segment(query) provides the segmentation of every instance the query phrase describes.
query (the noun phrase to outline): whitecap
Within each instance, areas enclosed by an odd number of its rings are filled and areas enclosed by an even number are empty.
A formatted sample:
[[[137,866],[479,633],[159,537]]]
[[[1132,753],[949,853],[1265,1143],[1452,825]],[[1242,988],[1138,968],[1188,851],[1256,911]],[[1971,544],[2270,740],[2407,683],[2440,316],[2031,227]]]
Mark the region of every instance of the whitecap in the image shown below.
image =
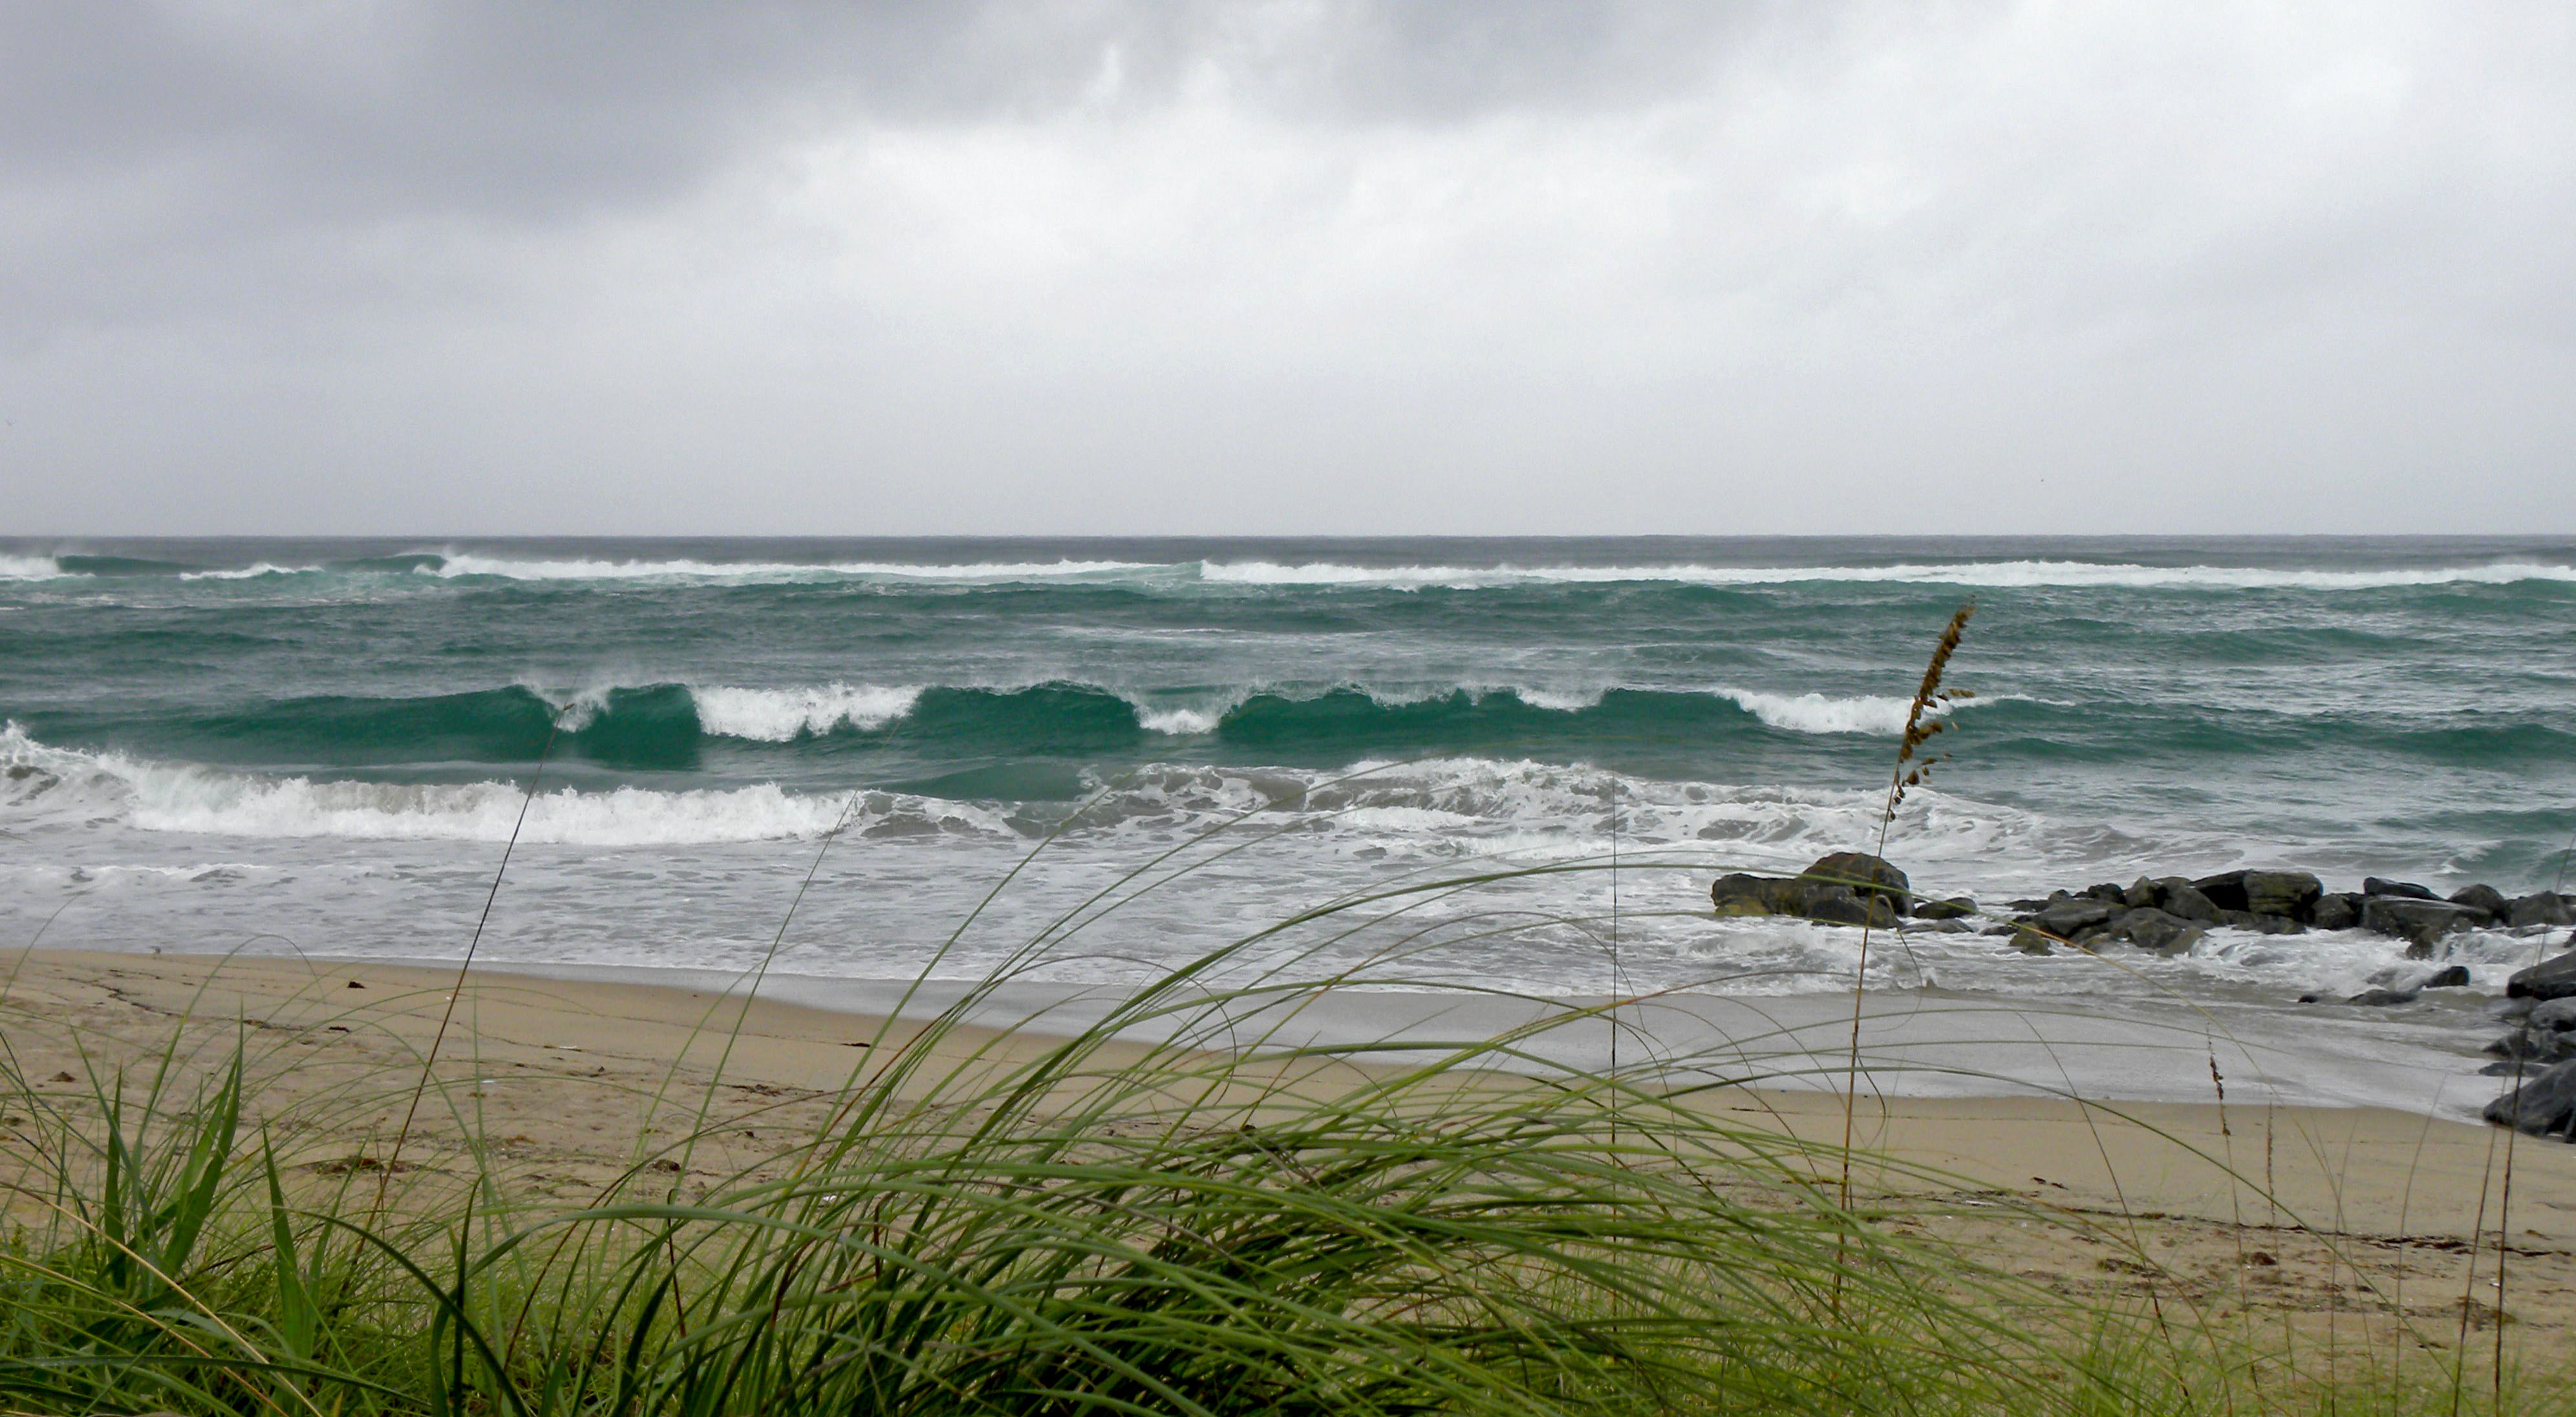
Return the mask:
[[[780,689],[692,685],[690,692],[703,733],[763,742],[790,742],[802,736],[822,736],[845,724],[861,731],[875,730],[909,715],[924,690],[920,687],[834,684]]]

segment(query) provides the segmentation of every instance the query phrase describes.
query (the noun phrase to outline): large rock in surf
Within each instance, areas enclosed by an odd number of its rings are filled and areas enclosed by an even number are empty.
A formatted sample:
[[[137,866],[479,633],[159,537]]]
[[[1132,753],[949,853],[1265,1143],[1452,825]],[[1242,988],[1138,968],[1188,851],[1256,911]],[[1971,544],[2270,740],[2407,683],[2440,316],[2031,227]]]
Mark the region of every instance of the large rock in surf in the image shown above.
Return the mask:
[[[2419,884],[2369,877],[2364,880],[2362,894],[2366,896],[2390,896],[2431,901],[2441,899],[2433,891]]]
[[[1905,873],[1880,857],[1863,852],[1835,852],[1819,858],[1801,873],[1801,880],[1847,887],[1860,894],[1885,898],[1894,909],[1904,909],[1910,901],[1910,884]]]
[[[2576,924],[2576,898],[2549,891],[2541,891],[2513,900],[2504,913],[2505,923],[2516,929],[2537,926],[2559,926]]]
[[[2510,912],[2512,902],[2493,886],[2474,884],[2453,893],[2449,898],[2450,902],[2476,910],[2488,917],[2487,924],[2505,918]]]
[[[2322,930],[2342,930],[2355,928],[2360,922],[2360,905],[2365,898],[2357,893],[2324,892],[2311,907],[2310,922],[2315,928]]]
[[[2478,926],[2480,913],[2469,907],[2441,901],[2383,894],[2366,896],[2361,913],[2361,927],[2409,941],[2408,958],[2428,958],[2442,937]]]
[[[2240,870],[2192,881],[2191,885],[2221,911],[2237,911],[2303,922],[2323,889],[2321,881],[2311,873],[2290,871]]]
[[[2545,1001],[2576,996],[2576,951],[2571,951],[2515,973],[2508,979],[2507,994],[2513,998],[2529,998]]]
[[[2219,908],[2187,879],[2178,877],[2165,877],[2153,882],[2153,898],[2145,903],[2182,919],[2216,925],[2221,919]]]
[[[1897,924],[1898,912],[1910,900],[1906,875],[1880,858],[1861,852],[1834,853],[1819,859],[1797,878],[1786,879],[1733,873],[1717,878],[1711,889],[1712,903],[1719,916],[1787,915],[1824,923],[1890,928]]]
[[[2106,934],[2167,957],[2188,952],[2205,934],[2205,927],[2151,906],[2127,911],[2110,924]]]
[[[2124,908],[2087,896],[2078,896],[2055,901],[2023,918],[2023,924],[2056,938],[2074,942],[2107,926],[2116,917],[2127,913]]]
[[[2485,1119],[2493,1123],[2510,1126],[2529,1135],[2576,1139],[2576,1061],[2557,1064],[2490,1103],[2484,1110]]]

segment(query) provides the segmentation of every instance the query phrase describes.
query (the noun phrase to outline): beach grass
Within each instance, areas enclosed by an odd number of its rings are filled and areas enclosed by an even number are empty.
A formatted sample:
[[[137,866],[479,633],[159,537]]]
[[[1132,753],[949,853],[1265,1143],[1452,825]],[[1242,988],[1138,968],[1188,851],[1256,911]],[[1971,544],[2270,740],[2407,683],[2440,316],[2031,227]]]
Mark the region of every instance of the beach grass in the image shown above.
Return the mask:
[[[0,1407],[44,1413],[693,1413],[2396,1412],[2553,1410],[2562,1385],[2487,1374],[2485,1351],[2425,1343],[2399,1323],[2332,1334],[2135,1285],[2074,1296],[2025,1281],[1937,1225],[1945,1177],[1729,1120],[1651,1073],[1533,1067],[1543,1029],[1601,1027],[1598,1011],[1566,1010],[1522,1033],[1358,1060],[1338,1050],[1244,1045],[1241,1021],[1307,1007],[1320,985],[1224,990],[1178,975],[1061,1035],[971,1027],[972,996],[922,1023],[880,1026],[844,1086],[791,1108],[675,1086],[644,1104],[615,1174],[573,1198],[539,1193],[479,1121],[474,1067],[395,1066],[287,1095],[292,1047],[215,1016],[174,1024],[155,1051],[91,1054],[71,1080],[0,1075],[10,1232],[0,1251]],[[2004,1196],[1983,1201],[1987,1225],[2080,1229],[2143,1273],[2154,1263],[2112,1224]],[[417,1089],[425,1100],[402,1152],[371,1125]]]

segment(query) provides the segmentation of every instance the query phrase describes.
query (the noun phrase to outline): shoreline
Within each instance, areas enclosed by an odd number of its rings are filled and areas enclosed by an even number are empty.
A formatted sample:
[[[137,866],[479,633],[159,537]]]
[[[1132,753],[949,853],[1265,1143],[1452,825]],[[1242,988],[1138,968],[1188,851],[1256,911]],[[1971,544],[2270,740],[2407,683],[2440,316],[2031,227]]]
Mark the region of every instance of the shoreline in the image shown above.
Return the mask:
[[[1898,1223],[1957,1241],[1991,1264],[2067,1293],[2158,1293],[2199,1303],[2262,1307],[2330,1325],[2336,1314],[2400,1316],[2427,1335],[2444,1332],[2494,1259],[2504,1130],[2380,1107],[2249,1104],[2231,1087],[2228,1101],[2111,1102],[2044,1096],[1911,1096],[1863,1091],[1853,1115],[1863,1194],[1884,1198]],[[531,1204],[576,1207],[642,1165],[687,1171],[674,1181],[713,1186],[757,1168],[780,1142],[830,1115],[835,1098],[906,1024],[771,995],[748,999],[681,981],[552,977],[478,965],[458,994],[433,1093],[402,1165],[440,1170],[472,1142]],[[337,1119],[295,1135],[298,1163],[327,1174],[383,1153],[457,972],[367,961],[33,950],[0,964],[0,1014],[21,1081],[50,1105],[83,1106],[86,1073],[150,1061],[175,1035],[182,1064],[203,1079],[245,1039],[261,1080],[261,1106]],[[2508,1312],[2519,1326],[2576,1332],[2576,1147],[2523,1140],[2515,1151],[2509,1228],[2515,1256]],[[1719,1086],[1691,1089],[1688,1103],[1738,1128],[1832,1147],[1843,1136],[1843,1099],[1820,1074],[1798,1088]],[[1046,1033],[970,1025],[933,1046],[934,1067],[1009,1069],[1052,1044]],[[1383,1064],[1306,1060],[1290,1086],[1364,1086]],[[1242,1078],[1265,1089],[1291,1073],[1251,1058]],[[685,1164],[657,1159],[683,1132],[693,1137]]]

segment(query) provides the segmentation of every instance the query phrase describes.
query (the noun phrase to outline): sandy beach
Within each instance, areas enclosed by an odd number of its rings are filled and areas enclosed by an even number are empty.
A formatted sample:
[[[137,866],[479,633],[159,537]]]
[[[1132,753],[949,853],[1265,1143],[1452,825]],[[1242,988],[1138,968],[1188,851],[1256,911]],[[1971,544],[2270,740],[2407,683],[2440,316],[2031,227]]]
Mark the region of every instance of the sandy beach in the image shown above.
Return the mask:
[[[487,1138],[528,1200],[569,1203],[635,1165],[678,1166],[650,1152],[655,1137],[701,1130],[685,1179],[712,1181],[756,1164],[772,1142],[824,1116],[833,1098],[914,1028],[911,1022],[679,984],[473,972],[368,963],[35,950],[12,961],[0,1007],[13,1066],[38,1094],[73,1096],[120,1065],[137,1077],[177,1036],[192,1066],[225,1056],[238,1035],[265,1083],[261,1104],[299,1115],[296,1151],[310,1167],[383,1150],[406,1109],[417,1062],[447,1019],[434,1088],[407,1142],[413,1165],[436,1167],[468,1131]],[[1999,1266],[2064,1291],[2120,1290],[2302,1315],[2324,1322],[2401,1313],[2438,1340],[2451,1331],[2469,1287],[2482,1297],[2470,1317],[2489,1323],[2505,1134],[2492,1128],[2378,1108],[2179,1103],[2082,1104],[2057,1097],[1862,1097],[1857,1139],[1905,1173],[1868,1172],[1869,1184],[1908,1200],[1906,1225],[1962,1239]],[[2535,1330],[2576,1324],[2576,1149],[2524,1139],[2513,1150],[2507,1314]],[[1696,1100],[1741,1124],[1833,1142],[1844,1124],[1841,1099],[1821,1090],[1720,1088]],[[963,1028],[942,1039],[936,1057],[956,1067],[1004,1067],[1051,1043],[1043,1031]],[[2487,1240],[2472,1279],[2469,1238],[2480,1226]],[[2067,1224],[2034,1221],[2033,1205]]]

